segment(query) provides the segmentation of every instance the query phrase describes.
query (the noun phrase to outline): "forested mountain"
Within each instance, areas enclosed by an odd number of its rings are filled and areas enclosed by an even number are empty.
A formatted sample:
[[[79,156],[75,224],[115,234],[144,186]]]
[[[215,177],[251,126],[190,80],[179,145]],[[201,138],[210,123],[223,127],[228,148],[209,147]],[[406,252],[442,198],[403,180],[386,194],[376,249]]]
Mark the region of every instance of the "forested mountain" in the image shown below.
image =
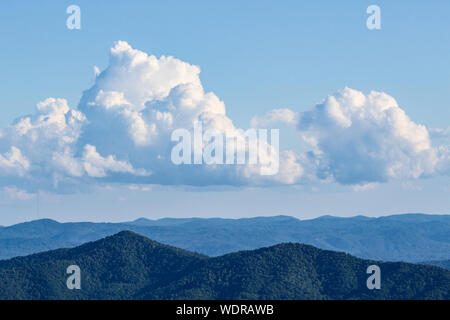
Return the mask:
[[[439,261],[429,261],[423,262],[420,264],[431,265],[438,266],[444,268],[448,270],[450,270],[450,260],[443,260]]]
[[[385,263],[359,259],[344,253],[322,250],[308,245],[288,243],[250,251],[244,251],[211,258],[161,244],[129,231],[124,231],[115,235],[71,249],[61,249],[8,260],[0,261],[0,299],[450,299],[450,272],[442,268],[404,263]],[[365,284],[369,276],[366,272],[368,265],[377,264],[381,270],[381,290],[369,290]],[[81,290],[69,290],[66,285],[67,277],[66,270],[69,265],[78,265],[81,271]]]

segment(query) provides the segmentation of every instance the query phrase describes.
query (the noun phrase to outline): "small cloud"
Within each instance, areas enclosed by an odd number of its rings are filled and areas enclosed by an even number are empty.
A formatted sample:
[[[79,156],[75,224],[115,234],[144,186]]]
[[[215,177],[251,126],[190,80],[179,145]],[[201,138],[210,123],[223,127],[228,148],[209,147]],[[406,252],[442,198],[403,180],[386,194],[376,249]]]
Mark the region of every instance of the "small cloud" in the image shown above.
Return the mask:
[[[30,200],[35,198],[37,194],[29,193],[27,191],[19,189],[15,187],[4,187],[3,190],[11,199],[16,200]]]
[[[430,135],[433,137],[450,137],[450,127],[446,128],[429,128]]]
[[[94,74],[95,78],[99,76],[101,72],[99,68],[100,67],[94,66]]]
[[[278,123],[290,125],[296,125],[298,121],[298,116],[299,116],[298,112],[295,112],[289,109],[275,109],[260,117],[253,117],[251,121],[251,127],[255,128],[260,127],[267,127]]]
[[[131,184],[133,185],[129,185],[128,189],[132,191],[136,191],[147,192],[152,190],[152,188],[146,185],[141,185]]]
[[[357,185],[353,186],[353,190],[358,192],[363,191],[373,190],[377,185],[377,183],[370,183],[362,185]]]
[[[28,159],[23,156],[21,150],[14,146],[12,146],[9,152],[5,153],[4,155],[0,154],[0,176],[2,173],[8,174],[15,173],[21,176],[29,169],[30,165]]]

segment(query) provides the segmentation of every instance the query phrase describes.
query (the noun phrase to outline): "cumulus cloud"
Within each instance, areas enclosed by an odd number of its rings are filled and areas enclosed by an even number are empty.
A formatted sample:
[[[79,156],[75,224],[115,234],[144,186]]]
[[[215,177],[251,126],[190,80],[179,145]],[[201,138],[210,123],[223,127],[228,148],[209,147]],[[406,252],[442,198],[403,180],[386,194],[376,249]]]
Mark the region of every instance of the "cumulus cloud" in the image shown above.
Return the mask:
[[[437,171],[442,174],[450,174],[450,146],[446,145],[448,146],[441,146],[437,147],[438,157],[439,159],[436,168]]]
[[[295,125],[298,121],[299,113],[293,111],[289,109],[275,109],[260,117],[257,116],[252,118],[251,123],[251,127],[260,127],[265,128],[278,123],[290,125]]]
[[[156,57],[132,48],[128,43],[119,40],[111,50],[109,66],[102,71],[95,67],[95,81],[92,87],[84,92],[77,108],[70,108],[64,99],[50,98],[38,103],[36,114],[20,118],[0,133],[0,151],[5,150],[0,159],[1,174],[11,173],[17,176],[15,183],[32,188],[37,186],[55,190],[66,189],[100,180],[135,184],[218,185],[254,185],[295,183],[304,170],[292,152],[276,153],[269,142],[259,141],[261,146],[273,152],[258,152],[262,163],[275,162],[275,157],[280,158],[280,173],[273,176],[261,176],[262,164],[206,166],[176,165],[171,162],[171,150],[175,143],[171,139],[171,134],[175,129],[183,128],[192,132],[196,122],[202,123],[204,131],[213,131],[232,136],[239,141],[245,139],[245,132],[235,127],[226,113],[225,105],[213,92],[205,92],[199,77],[200,68],[172,57]],[[251,149],[245,149],[247,155]]]
[[[97,152],[96,147],[90,145],[86,145],[83,155],[83,166],[87,174],[91,177],[106,177],[108,172],[116,172],[129,173],[135,175],[139,175],[146,176],[151,174],[142,169],[136,171],[131,164],[124,161],[120,161],[116,160],[114,156],[110,155],[107,158],[103,157]]]
[[[36,195],[31,193],[28,193],[27,191],[19,189],[15,187],[4,187],[3,190],[5,194],[10,198],[14,200],[29,200],[34,199]]]
[[[429,128],[430,135],[434,137],[450,137],[450,127],[446,128]]]
[[[147,192],[152,190],[152,188],[146,185],[140,185],[132,184],[128,186],[128,189],[132,191],[136,191]]]
[[[368,184],[358,185],[358,184],[353,186],[353,190],[356,191],[360,192],[361,191],[366,191],[375,189],[377,186],[377,184],[375,183],[366,183]]]
[[[398,105],[395,99],[387,94],[373,91],[367,95],[349,88],[345,89],[329,97],[309,111],[302,113],[297,126],[304,138],[312,147],[310,154],[311,159],[317,163],[317,174],[321,179],[331,177],[336,181],[343,184],[358,184],[362,185],[377,182],[385,182],[392,179],[415,178],[432,175],[435,171],[439,162],[438,151],[431,146],[429,133],[425,126],[414,123]]]
[[[132,190],[148,190],[146,186],[153,184],[203,186],[220,185],[245,186],[259,186],[306,183],[312,180],[335,181],[342,184],[357,185],[356,190],[365,190],[378,183],[394,179],[412,179],[450,171],[449,146],[432,147],[428,129],[411,121],[393,98],[385,93],[372,92],[367,95],[348,88],[328,97],[309,111],[297,112],[287,109],[276,109],[263,116],[252,118],[252,127],[263,128],[279,123],[295,126],[309,147],[309,152],[298,154],[290,150],[278,151],[273,142],[259,138],[257,154],[260,162],[256,164],[223,164],[177,165],[171,162],[171,151],[176,143],[170,138],[175,129],[184,129],[193,134],[197,123],[201,123],[204,131],[214,132],[233,139],[234,152],[243,151],[248,157],[255,146],[239,143],[246,140],[247,132],[236,127],[226,113],[225,104],[212,92],[205,92],[200,79],[200,68],[172,57],[156,57],[132,48],[128,43],[119,40],[111,50],[109,66],[101,72],[96,66],[94,84],[84,92],[77,107],[70,107],[65,99],[49,98],[37,104],[36,113],[19,118],[0,132],[0,174],[3,186],[31,192],[38,189],[56,192],[72,192],[97,182],[130,184]],[[267,166],[279,158],[279,167],[275,175],[262,175]],[[204,147],[209,143],[208,139],[200,141]]]
[[[24,157],[19,149],[13,146],[12,146],[9,152],[8,152],[3,155],[0,154],[0,171],[5,175],[11,175],[16,174],[22,176],[29,169],[30,165],[29,161]]]
[[[300,163],[292,163],[292,154],[280,153],[280,167],[291,172],[290,176],[279,174],[275,176],[260,177],[261,165],[195,166],[176,166],[170,161],[171,155],[170,151],[174,144],[171,140],[171,135],[174,130],[181,128],[188,130],[192,133],[196,122],[203,124],[203,131],[213,131],[242,140],[245,134],[233,125],[232,121],[226,114],[225,104],[213,92],[205,92],[199,78],[200,68],[171,57],[157,58],[132,48],[125,42],[119,41],[111,51],[111,57],[109,67],[97,76],[95,85],[84,93],[78,108],[88,119],[78,143],[80,147],[86,144],[94,145],[101,154],[113,154],[120,158],[127,158],[133,166],[152,173],[148,178],[137,179],[139,183],[201,185],[227,184],[232,185],[247,185],[273,183],[289,183],[303,174]],[[266,158],[266,163],[275,160]],[[268,155],[259,154],[261,158]],[[276,154],[268,154],[273,158]]]

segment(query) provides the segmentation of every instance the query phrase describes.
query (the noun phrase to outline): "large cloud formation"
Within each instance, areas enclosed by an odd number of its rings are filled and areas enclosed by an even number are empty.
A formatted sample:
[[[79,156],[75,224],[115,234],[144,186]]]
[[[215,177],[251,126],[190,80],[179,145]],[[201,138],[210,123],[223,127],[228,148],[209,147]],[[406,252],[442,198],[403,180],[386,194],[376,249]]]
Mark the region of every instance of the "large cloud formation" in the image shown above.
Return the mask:
[[[394,98],[384,93],[372,92],[367,95],[348,87],[336,94],[330,96],[312,110],[301,114],[298,126],[305,140],[309,142],[313,148],[310,156],[317,162],[318,170],[317,174],[321,178],[331,177],[338,182],[344,184],[360,184],[376,182],[385,182],[392,179],[417,178],[434,174],[439,163],[439,151],[431,146],[430,136],[425,126],[414,123],[398,105]]]
[[[313,180],[323,180],[356,185],[406,178],[418,178],[448,171],[449,161],[448,146],[432,147],[427,129],[412,122],[392,97],[383,93],[372,92],[368,95],[348,88],[328,98],[308,112],[300,113],[285,109],[275,110],[262,117],[254,117],[252,126],[267,126],[276,121],[295,126],[310,147],[310,152],[299,154],[289,150],[279,152],[268,142],[258,140],[268,152],[258,152],[264,164],[224,165],[175,165],[170,158],[174,143],[170,136],[175,129],[182,128],[192,131],[196,122],[202,122],[203,129],[233,136],[237,141],[245,139],[245,132],[235,127],[226,113],[225,105],[213,92],[205,92],[199,77],[200,68],[171,57],[157,58],[135,49],[125,42],[119,40],[111,50],[109,66],[102,72],[96,71],[95,85],[84,92],[77,108],[70,108],[64,99],[49,98],[38,104],[36,114],[22,117],[0,132],[0,174],[2,187],[31,191],[41,189],[57,192],[72,192],[99,181],[138,184],[189,185],[197,186],[218,185],[266,185],[304,183]],[[261,175],[261,168],[279,157],[279,169],[276,175]]]
[[[182,128],[192,131],[195,123],[202,122],[203,129],[230,135],[239,140],[245,139],[245,132],[238,130],[226,115],[224,103],[213,93],[204,91],[199,77],[200,68],[171,57],[156,58],[133,48],[126,42],[120,41],[111,49],[109,66],[101,73],[96,72],[95,84],[84,93],[77,108],[69,108],[66,100],[50,98],[38,104],[36,114],[19,118],[0,133],[0,174],[4,185],[12,185],[31,190],[40,188],[60,192],[69,192],[96,181],[149,184],[184,185],[266,185],[276,183],[295,183],[303,173],[303,169],[292,152],[286,151],[278,154],[269,142],[258,141],[265,144],[267,152],[257,151],[262,160],[259,164],[227,165],[174,165],[170,158],[171,150],[175,143],[171,141],[171,134],[175,129]],[[260,175],[261,169],[278,158],[280,162],[278,174],[273,175]]]
[[[362,186],[385,182],[395,179],[415,179],[440,174],[450,173],[450,150],[448,146],[432,147],[429,131],[425,126],[414,123],[400,107],[394,98],[385,93],[372,91],[367,95],[347,87],[335,94],[330,96],[310,110],[305,112],[295,112],[288,109],[276,109],[261,117],[252,118],[252,125],[257,126],[269,126],[275,123],[283,123],[289,125],[295,125],[304,141],[309,145],[311,150],[306,155],[307,160],[302,164],[311,164],[317,178],[327,181],[335,181],[341,184]],[[431,129],[431,134],[441,136],[447,133],[448,129]]]

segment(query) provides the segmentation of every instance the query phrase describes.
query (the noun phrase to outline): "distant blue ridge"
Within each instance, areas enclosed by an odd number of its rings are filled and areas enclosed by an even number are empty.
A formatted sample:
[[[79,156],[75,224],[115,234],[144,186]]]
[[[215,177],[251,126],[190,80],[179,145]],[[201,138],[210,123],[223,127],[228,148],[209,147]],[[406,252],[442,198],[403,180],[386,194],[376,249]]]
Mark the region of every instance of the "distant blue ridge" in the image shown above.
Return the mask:
[[[103,223],[81,222],[60,223],[50,219],[37,220],[0,228],[0,260],[60,248],[68,248],[77,246],[87,242],[97,240],[124,230],[130,230],[159,242],[210,256],[217,256],[242,250],[250,250],[286,242],[294,242],[308,244],[322,249],[345,252],[361,258],[386,261],[422,262],[427,261],[437,264],[450,259],[450,215],[404,214],[375,218],[360,216],[346,218],[330,216],[324,216],[310,220],[302,220],[287,216],[260,217],[236,219],[212,218],[165,218],[157,220],[142,218],[133,221],[120,223]]]

